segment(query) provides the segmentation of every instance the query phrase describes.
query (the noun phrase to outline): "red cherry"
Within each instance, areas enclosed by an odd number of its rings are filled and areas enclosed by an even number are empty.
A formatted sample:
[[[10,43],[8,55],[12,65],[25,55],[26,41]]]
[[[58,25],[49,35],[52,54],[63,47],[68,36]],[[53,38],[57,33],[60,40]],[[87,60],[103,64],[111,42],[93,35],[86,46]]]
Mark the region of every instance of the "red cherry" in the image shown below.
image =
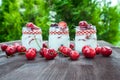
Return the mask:
[[[63,55],[67,57],[68,56],[69,56],[72,49],[70,48],[64,47],[61,52]]]
[[[96,54],[100,54],[101,52],[101,47],[96,47],[95,50],[96,50]]]
[[[31,22],[30,22],[26,24],[26,27],[33,29],[38,29],[38,27]]]
[[[47,48],[47,43],[43,43],[43,48]]]
[[[47,50],[47,48],[41,48],[39,53],[43,58],[44,56],[44,55]]]
[[[79,24],[80,28],[87,28],[88,24],[86,21],[80,21]]]
[[[31,48],[27,50],[25,54],[25,55],[28,60],[32,60],[35,59],[36,55],[36,51],[33,49]]]
[[[25,27],[34,28],[34,24],[31,22],[30,22],[25,25],[27,26]]]
[[[71,51],[70,58],[72,60],[77,60],[80,56],[80,54],[76,51]]]
[[[26,48],[23,46],[18,46],[17,49],[17,51],[21,53],[26,52]]]
[[[53,55],[53,57],[56,57],[57,56],[57,52],[53,49],[49,49],[48,52],[49,53]]]
[[[86,47],[88,46],[82,48],[82,52],[85,57],[88,56],[89,56],[90,52],[90,48],[89,50],[90,47]]]
[[[103,46],[101,49],[101,54],[106,57],[110,56],[112,53],[112,49],[111,48],[107,46]]]
[[[58,26],[62,28],[63,29],[67,28],[67,23],[63,21],[62,21],[58,23]]]
[[[83,55],[87,58],[94,58],[96,54],[96,52],[94,48],[88,47],[87,46],[83,49],[82,50]]]
[[[8,45],[6,44],[1,44],[1,48],[3,52],[4,51],[7,49]]]
[[[72,49],[70,48],[69,47],[67,52],[68,56],[70,56]]]
[[[49,60],[53,59],[57,56],[57,52],[53,49],[47,49],[47,51],[45,51],[44,56],[47,60]]]
[[[58,50],[59,50],[59,51],[61,54],[64,47],[65,49],[65,46],[60,46]]]
[[[5,51],[7,56],[11,56],[11,55],[15,54],[16,50],[16,48],[15,47],[11,45],[10,47],[9,45]]]
[[[70,43],[70,48],[73,49],[74,49],[75,45],[72,43]]]
[[[87,46],[87,45],[82,48],[82,53],[84,53],[84,49],[89,48],[91,46]]]
[[[17,50],[18,46],[22,46],[18,43],[15,43],[13,44],[16,49],[16,52],[19,52]]]
[[[96,54],[96,53],[95,49],[90,47],[91,55],[90,53],[90,58],[94,58]]]

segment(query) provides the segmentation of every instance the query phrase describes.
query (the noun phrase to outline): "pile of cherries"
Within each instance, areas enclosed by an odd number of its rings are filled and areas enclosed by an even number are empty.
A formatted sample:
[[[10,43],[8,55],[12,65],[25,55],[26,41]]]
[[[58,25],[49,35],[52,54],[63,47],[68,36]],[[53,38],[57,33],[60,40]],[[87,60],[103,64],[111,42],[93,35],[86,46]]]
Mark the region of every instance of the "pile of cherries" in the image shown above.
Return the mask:
[[[66,57],[70,57],[71,60],[77,60],[80,56],[80,54],[76,51],[74,49],[74,44],[72,42],[70,45],[70,48],[64,46],[60,46],[59,51],[62,55]]]
[[[83,55],[87,58],[94,58],[96,55],[97,53],[97,55],[100,54],[105,57],[109,57],[112,53],[112,49],[110,47],[106,46],[101,47],[99,46],[95,48],[95,49],[89,46],[84,46],[82,49],[82,51]]]
[[[112,48],[111,48],[107,46],[101,46],[103,47],[97,46],[99,47],[93,48],[91,47],[86,45],[86,47],[85,45],[82,49],[82,53],[85,58],[93,58],[97,55],[100,54],[105,57],[109,57],[112,53]],[[59,52],[65,56],[71,57],[70,58],[71,60],[75,60],[79,59],[80,55],[77,51],[74,50],[74,45],[72,42],[70,45],[70,48],[64,47],[66,46],[62,46],[59,48]]]
[[[70,47],[60,46],[57,52],[56,50],[47,48],[47,44],[45,43],[43,43],[43,46],[38,53],[47,60],[50,60],[55,58],[58,54],[59,53],[66,57],[70,57],[71,60],[75,60],[79,59],[80,55],[79,52],[75,51],[74,48],[74,44],[72,43],[71,42]],[[18,43],[14,43],[13,45],[2,44],[1,47],[1,49],[3,52],[4,50],[7,56],[11,56],[15,54],[16,53],[24,53],[26,57],[28,60],[32,60],[36,58],[37,51],[35,51],[37,50],[33,48],[29,48],[27,51],[26,48]],[[106,46],[101,47],[99,46],[95,48],[95,49],[89,46],[84,46],[82,49],[82,53],[85,58],[94,58],[96,55],[97,53],[97,55],[100,54],[103,56],[108,57],[112,54],[112,49],[110,47]]]
[[[14,43],[13,45],[2,44],[1,46],[1,50],[6,52],[7,57],[8,56],[11,56],[18,52],[21,53],[25,53],[26,52],[26,48],[18,43]]]
[[[40,50],[39,54],[43,57],[48,60],[54,59],[57,55],[57,51],[56,51],[53,49],[48,49],[47,44],[45,43],[43,43],[43,46]]]
[[[3,52],[4,50],[7,56],[8,58],[8,56],[12,56],[16,54],[17,53],[21,53],[25,54],[25,55],[28,60],[32,60],[36,58],[36,56],[37,52],[35,48],[29,48],[28,50],[23,46],[18,43],[14,43],[13,45],[1,44],[1,49]],[[45,57],[45,59],[50,60],[50,59],[54,59],[57,55],[57,51],[56,51],[53,49],[49,49],[47,48],[47,44],[45,43],[43,43],[43,48],[41,48],[41,51],[40,49],[39,54],[43,57]]]

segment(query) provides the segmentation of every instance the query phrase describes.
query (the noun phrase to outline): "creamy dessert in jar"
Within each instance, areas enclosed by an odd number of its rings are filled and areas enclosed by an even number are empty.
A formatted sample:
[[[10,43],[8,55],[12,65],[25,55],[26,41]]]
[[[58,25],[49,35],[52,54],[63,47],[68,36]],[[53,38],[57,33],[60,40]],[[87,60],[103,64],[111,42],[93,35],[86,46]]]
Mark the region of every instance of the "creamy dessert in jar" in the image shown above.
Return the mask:
[[[22,28],[22,45],[26,47],[26,49],[33,48],[35,48],[38,52],[42,47],[42,32],[40,28],[33,24],[34,23],[28,22],[30,23],[27,23],[25,27]]]
[[[90,24],[89,24],[85,21],[80,21],[79,24],[79,26],[76,26],[75,31],[76,29],[75,40],[75,50],[76,50],[81,53],[82,52],[82,48],[86,45],[91,46],[89,47],[96,48],[97,46],[97,40],[96,31],[96,27]]]
[[[68,27],[66,22],[62,21],[58,23],[54,23],[52,24],[51,25],[49,29],[49,37],[48,44],[49,48],[54,48],[52,49],[58,50],[58,48],[62,45],[67,46],[65,47],[69,47],[70,44],[69,31]]]

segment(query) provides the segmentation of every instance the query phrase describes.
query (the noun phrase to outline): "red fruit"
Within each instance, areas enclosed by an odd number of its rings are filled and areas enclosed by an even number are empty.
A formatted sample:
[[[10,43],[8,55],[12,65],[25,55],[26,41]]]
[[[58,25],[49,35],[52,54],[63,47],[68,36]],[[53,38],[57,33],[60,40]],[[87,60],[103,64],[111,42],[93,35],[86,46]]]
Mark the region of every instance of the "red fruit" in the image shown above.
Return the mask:
[[[46,53],[47,49],[48,48],[41,48],[39,54],[43,57],[44,57],[44,53]]]
[[[67,52],[68,56],[70,56],[72,49],[70,48],[69,47]]]
[[[86,21],[80,21],[79,24],[80,28],[87,28],[88,24]]]
[[[67,23],[63,21],[62,21],[58,23],[58,26],[62,28],[63,29],[67,28]]]
[[[47,49],[44,54],[44,57],[48,60],[54,59],[57,55],[57,52],[53,49]]]
[[[53,49],[49,49],[48,52],[49,53],[53,55],[55,58],[57,56],[57,52]]]
[[[33,49],[31,48],[27,50],[25,55],[28,60],[32,60],[35,59],[36,55],[36,51]]]
[[[6,44],[2,44],[1,47],[2,51],[5,51],[7,49],[8,45]]]
[[[85,45],[82,49],[82,53],[84,53],[84,49],[88,48],[90,47],[86,45],[86,47]]]
[[[70,48],[73,49],[75,48],[73,47],[75,47],[73,43],[70,43]]]
[[[64,47],[61,52],[64,56],[70,56],[70,52],[73,50],[70,48]]]
[[[101,52],[101,47],[96,47],[95,50],[96,50],[96,54],[100,54]]]
[[[17,51],[21,53],[26,52],[26,48],[23,46],[18,46],[17,49]]]
[[[17,49],[18,46],[22,46],[18,43],[15,43],[13,44],[16,49],[16,52],[18,52]]]
[[[6,50],[5,51],[7,56],[11,56],[11,55],[15,54],[16,50],[17,49],[13,46],[8,46]]]
[[[83,55],[87,58],[94,58],[96,54],[96,53],[95,49],[87,46],[85,47],[83,47],[82,51]]]
[[[77,60],[80,56],[80,54],[76,51],[71,51],[70,58],[72,60]]]
[[[26,27],[33,28],[36,26],[31,22],[30,22],[26,24]]]
[[[106,57],[110,56],[112,53],[112,49],[111,48],[107,46],[103,46],[101,49],[101,54]]]
[[[38,27],[31,22],[30,22],[26,24],[26,27],[33,29],[38,29]]]
[[[61,54],[64,47],[65,49],[65,46],[61,46],[59,47],[59,51]]]
[[[43,43],[43,48],[47,48],[47,44],[45,43]]]

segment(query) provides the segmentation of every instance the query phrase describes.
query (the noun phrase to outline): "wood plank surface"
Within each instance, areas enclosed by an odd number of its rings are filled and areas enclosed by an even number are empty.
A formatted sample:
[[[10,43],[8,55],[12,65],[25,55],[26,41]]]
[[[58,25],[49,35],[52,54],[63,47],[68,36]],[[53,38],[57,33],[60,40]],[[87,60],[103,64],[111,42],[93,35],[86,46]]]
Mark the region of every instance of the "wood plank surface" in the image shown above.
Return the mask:
[[[113,51],[113,54],[109,57],[107,57],[107,58],[100,55],[98,55],[93,59],[86,59],[81,53],[80,59],[76,61],[72,61],[68,58],[61,56],[61,55],[56,57],[54,60],[46,60],[37,54],[37,58],[35,60],[31,61],[26,60],[26,59],[24,55],[20,55],[16,54],[15,56],[7,58],[6,57],[4,52],[0,51],[1,55],[0,56],[0,80],[120,80],[120,49],[104,41],[98,41],[98,44],[101,46],[105,45],[108,46],[112,47]]]

